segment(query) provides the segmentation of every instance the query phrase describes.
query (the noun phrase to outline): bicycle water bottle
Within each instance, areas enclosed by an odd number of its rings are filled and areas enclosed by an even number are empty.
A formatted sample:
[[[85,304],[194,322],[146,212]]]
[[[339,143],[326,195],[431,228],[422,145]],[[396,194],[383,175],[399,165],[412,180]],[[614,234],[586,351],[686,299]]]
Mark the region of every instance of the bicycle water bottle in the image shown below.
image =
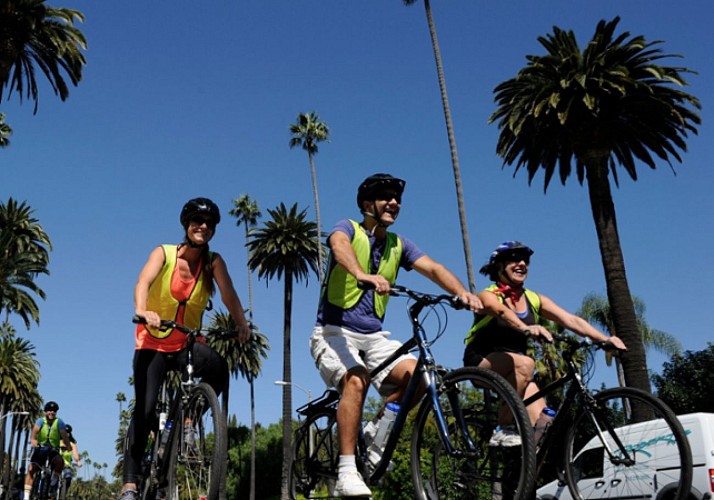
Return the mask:
[[[397,414],[400,409],[400,404],[393,402],[391,402],[386,405],[383,416],[379,419],[374,439],[369,449],[369,459],[372,466],[376,466],[380,461]]]
[[[167,413],[162,411],[159,416],[159,431],[163,431],[164,430],[167,418]]]
[[[164,431],[161,434],[161,440],[159,445],[158,454],[159,458],[162,459],[164,458],[165,449],[169,438],[170,432],[172,428],[172,424],[173,424],[171,420],[167,420],[164,427]]]
[[[534,428],[535,434],[535,441],[536,445],[540,445],[541,440],[545,432],[555,418],[556,412],[555,410],[547,406],[546,406],[541,413],[536,423]]]

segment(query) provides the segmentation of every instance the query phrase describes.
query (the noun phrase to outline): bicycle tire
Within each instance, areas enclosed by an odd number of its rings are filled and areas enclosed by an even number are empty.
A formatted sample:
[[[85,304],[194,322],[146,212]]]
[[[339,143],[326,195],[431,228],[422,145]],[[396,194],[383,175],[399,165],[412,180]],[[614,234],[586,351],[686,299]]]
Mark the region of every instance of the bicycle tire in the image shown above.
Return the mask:
[[[188,401],[184,408],[180,422],[175,422],[168,460],[168,477],[167,500],[179,500],[203,498],[210,500],[218,500],[222,478],[225,473],[227,448],[227,424],[214,390],[208,384],[200,383],[191,389]]]
[[[292,500],[297,500],[299,495],[305,498],[332,498],[337,476],[339,456],[339,445],[337,433],[336,410],[332,408],[324,408],[310,414],[300,426],[295,431],[289,483],[290,496]]]
[[[154,438],[147,448],[150,452],[145,456],[142,462],[142,475],[139,486],[140,496],[141,500],[156,500],[158,491],[158,475],[159,471],[158,458],[158,449],[159,445],[158,440]],[[158,435],[158,427],[154,432],[154,436]]]
[[[586,408],[580,408],[567,435],[564,458],[566,480],[572,496],[578,500],[591,498],[626,497],[631,499],[644,498],[663,499],[657,494],[666,488],[672,492],[665,496],[668,500],[686,500],[690,495],[692,479],[692,459],[690,446],[683,427],[670,408],[660,400],[648,393],[634,388],[623,387],[604,390],[594,396],[592,417]],[[615,433],[634,459],[635,464],[615,464],[603,454],[600,438],[595,438],[594,418],[605,434],[607,444],[617,447],[611,434],[605,429],[616,429]],[[636,424],[628,414],[627,408],[632,408],[632,402],[637,402],[653,411],[654,418]],[[676,444],[654,447],[665,439]],[[603,475],[615,476],[616,481],[603,481]]]
[[[496,498],[518,500],[530,499],[535,483],[535,446],[530,421],[522,400],[507,381],[495,372],[475,367],[465,367],[448,372],[440,381],[437,388],[454,453],[449,454],[438,430],[436,416],[432,401],[428,398],[422,402],[414,426],[411,445],[411,469],[416,498],[420,500],[450,499],[489,499]],[[521,439],[521,444],[513,446],[490,446],[489,441],[499,423],[504,421],[504,411],[508,413]]]

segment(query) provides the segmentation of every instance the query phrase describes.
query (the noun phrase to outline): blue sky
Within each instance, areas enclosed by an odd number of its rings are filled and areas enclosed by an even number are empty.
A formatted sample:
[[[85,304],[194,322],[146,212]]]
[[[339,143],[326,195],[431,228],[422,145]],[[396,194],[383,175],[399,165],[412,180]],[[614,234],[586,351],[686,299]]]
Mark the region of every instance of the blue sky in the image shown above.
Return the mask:
[[[331,142],[321,144],[316,160],[324,230],[342,217],[356,217],[355,186],[369,174],[385,171],[408,180],[402,212],[395,228],[466,280],[451,166],[431,46],[422,4],[405,7],[401,1],[332,2],[304,1],[239,2],[218,0],[212,3],[69,0],[49,4],[74,8],[86,14],[82,29],[89,42],[84,79],[63,104],[42,83],[38,113],[33,116],[31,102],[20,103],[15,95],[0,105],[14,131],[11,147],[0,152],[0,199],[26,200],[52,239],[51,276],[39,280],[48,297],[41,306],[41,324],[26,331],[19,320],[13,320],[19,334],[34,343],[41,368],[40,394],[61,403],[60,417],[73,424],[80,445],[93,459],[113,466],[118,409],[117,392],[134,393],[127,383],[133,351],[133,287],[140,268],[156,244],[177,242],[183,237],[177,214],[186,199],[204,195],[218,202],[225,215],[211,246],[224,256],[245,305],[248,299],[243,232],[227,214],[233,199],[248,193],[265,213],[281,202],[314,211],[307,154],[288,148],[288,127],[300,112],[316,111],[331,129]],[[529,188],[526,177],[502,166],[494,151],[498,129],[486,123],[494,108],[492,89],[526,64],[525,55],[544,53],[536,38],[551,32],[554,25],[575,31],[581,46],[588,41],[598,20],[622,16],[619,29],[665,41],[664,51],[686,56],[669,62],[696,70],[687,89],[703,101],[701,134],[690,138],[683,165],[659,163],[656,172],[640,165],[637,183],[622,174],[614,198],[631,291],[645,301],[650,325],[677,335],[686,350],[703,350],[713,334],[708,326],[714,271],[707,257],[713,242],[712,117],[708,99],[713,90],[711,1],[516,1],[512,2],[432,1],[460,156],[474,264],[478,268],[501,240],[520,239],[535,248],[528,285],[574,312],[587,292],[605,293],[604,278],[586,190],[572,177],[564,187],[555,182],[544,195],[540,175]],[[283,282],[255,282],[255,320],[274,345],[256,387],[258,420],[266,425],[280,418],[280,388],[273,383],[282,377],[282,326]],[[314,320],[318,291],[315,278],[296,286],[293,316],[293,381],[316,396],[325,388],[308,353],[307,341]],[[448,332],[436,345],[436,356],[443,364],[458,366],[469,321],[468,313],[451,313]],[[249,425],[248,386],[242,379],[232,381],[230,412]],[[394,299],[385,324],[399,339],[408,334],[404,304]],[[433,285],[411,272],[398,281],[423,291],[436,291]],[[664,357],[650,354],[649,368],[659,372]],[[612,372],[601,361],[597,375],[607,380]],[[295,407],[307,399],[298,388],[293,393]]]

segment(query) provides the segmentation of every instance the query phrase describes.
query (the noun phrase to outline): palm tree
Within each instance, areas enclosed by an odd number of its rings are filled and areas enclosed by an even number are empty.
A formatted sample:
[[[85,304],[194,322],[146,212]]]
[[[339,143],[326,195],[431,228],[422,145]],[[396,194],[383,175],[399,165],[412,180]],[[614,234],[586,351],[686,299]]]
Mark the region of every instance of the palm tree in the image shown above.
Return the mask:
[[[291,322],[293,281],[307,280],[311,271],[318,275],[317,258],[319,250],[318,231],[315,223],[305,220],[306,210],[298,212],[297,203],[288,211],[282,202],[275,210],[267,210],[272,218],[262,227],[253,230],[249,244],[251,256],[249,263],[250,269],[258,271],[258,278],[265,278],[266,282],[275,277],[285,279],[284,294],[283,380],[289,383],[283,387],[282,403],[283,453],[281,494],[283,499],[288,499],[288,480],[291,452],[292,413],[291,380]]]
[[[249,195],[245,194],[239,198],[233,200],[234,208],[230,210],[229,214],[237,218],[236,225],[244,224],[245,233],[246,249],[249,238],[249,230],[256,225],[258,219],[263,216],[258,207],[257,201],[251,199]],[[248,265],[248,279],[249,307],[248,312],[250,321],[252,322],[253,314],[252,273]],[[250,258],[250,253],[248,249],[246,265]]]
[[[4,148],[8,147],[10,143],[9,138],[12,133],[12,129],[5,121],[5,114],[0,112],[0,148]]]
[[[497,108],[489,122],[497,121],[500,129],[497,151],[506,164],[527,168],[530,183],[540,169],[544,169],[546,190],[558,164],[560,181],[564,184],[571,172],[571,160],[575,158],[577,177],[581,184],[586,179],[606,280],[608,301],[611,305],[615,329],[629,348],[622,360],[627,385],[646,390],[650,389],[645,352],[626,276],[608,174],[618,184],[616,165],[621,165],[633,180],[637,180],[635,160],[640,160],[654,170],[656,165],[651,153],[669,162],[671,156],[681,162],[678,150],[686,150],[685,138],[701,121],[691,108],[700,108],[699,100],[671,85],[685,86],[682,74],[690,71],[685,68],[661,66],[655,63],[668,56],[654,46],[662,42],[647,42],[640,36],[630,38],[629,32],[614,36],[619,17],[610,22],[600,21],[591,42],[581,51],[572,32],[554,27],[554,33],[538,39],[549,54],[542,56],[527,56],[528,64],[512,79],[499,84],[495,89]]]
[[[639,298],[633,295],[632,300],[641,336],[644,346],[655,350],[670,357],[680,354],[682,349],[679,340],[674,336],[664,331],[652,328],[645,318],[645,303]],[[595,293],[586,295],[579,310],[576,314],[591,322],[596,324],[611,335],[618,335],[614,322],[612,309],[606,297]],[[619,358],[615,357],[615,362],[617,370],[619,384],[624,387],[625,383],[623,370]],[[607,359],[609,365],[612,357],[609,351]]]
[[[291,149],[299,145],[308,152],[315,206],[317,234],[318,234],[318,274],[320,282],[322,282],[324,275],[321,224],[318,191],[314,155],[318,153],[318,142],[327,141],[329,136],[329,130],[327,124],[319,120],[318,115],[314,112],[308,113],[300,113],[297,117],[297,122],[290,125],[290,132],[293,136],[290,140],[289,145]]]
[[[19,411],[29,409],[31,406],[24,406],[37,392],[37,386],[40,377],[39,368],[39,363],[35,357],[34,346],[28,341],[15,336],[15,330],[7,321],[0,325],[0,418],[5,416],[8,411]],[[0,466],[0,470],[5,463],[5,421],[0,421],[4,425],[0,425]],[[4,478],[5,474],[0,474],[0,481]]]
[[[433,48],[440,91],[450,149],[457,200],[459,218],[467,272],[468,285],[471,292],[475,292],[475,277],[471,254],[469,234],[465,208],[459,161],[455,137],[446,87],[444,71],[434,22],[429,0],[423,0],[425,8],[429,31]],[[406,6],[414,4],[418,0],[402,0]]]
[[[45,293],[34,281],[39,274],[48,274],[49,252],[51,245],[50,239],[36,218],[32,216],[33,210],[24,202],[19,204],[11,197],[6,204],[0,202],[0,311],[5,311],[7,317],[12,312],[20,314],[29,330],[32,320],[39,324],[39,310],[32,295],[45,299]]]
[[[251,322],[251,336],[243,345],[232,340],[216,339],[210,339],[211,346],[227,361],[231,374],[236,378],[239,374],[249,381],[251,413],[251,466],[250,489],[250,499],[255,500],[255,480],[256,432],[254,382],[255,378],[259,375],[262,368],[262,359],[267,358],[267,352],[270,348],[268,338]],[[223,312],[217,312],[209,318],[211,328],[227,330],[231,331],[235,330],[235,322],[231,316]]]
[[[127,401],[126,396],[123,392],[118,392],[116,395],[115,399],[119,404],[119,416],[121,422],[122,410],[122,404]]]
[[[35,77],[35,67],[39,67],[48,80],[54,92],[64,101],[70,95],[63,72],[75,87],[82,78],[82,69],[86,62],[81,49],[86,50],[86,39],[80,30],[73,25],[75,21],[83,22],[84,18],[83,14],[76,10],[65,8],[55,8],[45,5],[44,0],[4,0],[0,6],[0,90],[0,102],[5,88],[9,87],[8,94],[16,91],[22,101],[23,94],[35,102],[34,110],[36,114],[38,106],[38,89]]]

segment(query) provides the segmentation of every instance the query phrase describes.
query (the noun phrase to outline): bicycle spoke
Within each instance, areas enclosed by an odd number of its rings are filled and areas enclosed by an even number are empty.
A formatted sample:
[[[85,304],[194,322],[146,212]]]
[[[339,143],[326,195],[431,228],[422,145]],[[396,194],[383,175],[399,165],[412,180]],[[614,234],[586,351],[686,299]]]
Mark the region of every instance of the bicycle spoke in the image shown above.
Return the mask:
[[[296,432],[291,468],[290,481],[291,499],[297,500],[299,494],[306,498],[330,498],[336,481],[336,473],[339,456],[339,450],[337,438],[337,429],[334,410],[328,410],[309,416]]]
[[[521,401],[505,380],[494,378],[494,374],[473,368],[467,368],[448,373],[441,387],[440,402],[448,428],[449,440],[455,450],[449,451],[438,430],[436,415],[429,402],[424,403],[417,418],[412,443],[412,467],[417,499],[526,499],[533,489],[534,447],[529,422]],[[489,442],[497,426],[506,422],[513,422],[518,432],[527,437],[518,444],[509,446],[489,446]]]

